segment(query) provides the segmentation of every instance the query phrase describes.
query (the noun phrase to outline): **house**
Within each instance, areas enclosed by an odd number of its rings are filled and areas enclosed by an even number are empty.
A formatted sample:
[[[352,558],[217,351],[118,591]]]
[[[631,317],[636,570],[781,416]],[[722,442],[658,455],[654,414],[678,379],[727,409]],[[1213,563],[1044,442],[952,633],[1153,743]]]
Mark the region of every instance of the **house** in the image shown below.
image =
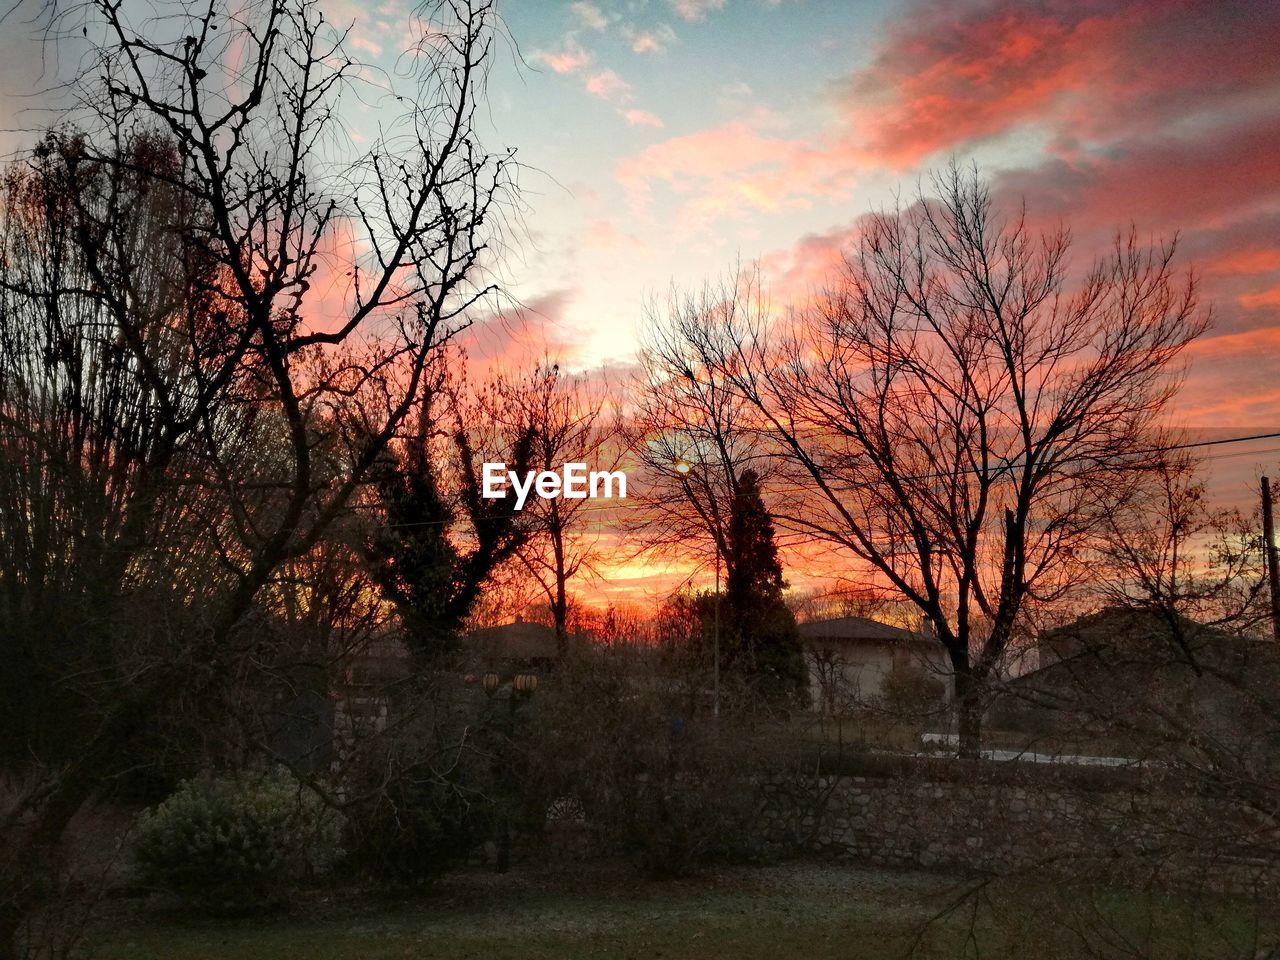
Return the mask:
[[[555,629],[548,625],[527,621],[518,615],[513,622],[496,626],[474,629],[467,634],[463,643],[464,649],[475,658],[478,666],[487,668],[505,665],[536,669],[552,666],[560,656]]]
[[[1008,681],[997,693],[987,716],[991,726],[1034,734],[1103,742],[1134,757],[1166,749],[1169,744],[1197,740],[1233,751],[1253,749],[1267,740],[1265,710],[1280,679],[1280,651],[1272,640],[1236,634],[1163,611],[1110,607],[1041,634],[1038,640],[1039,668]]]
[[[898,690],[915,689],[923,693],[933,688],[935,698],[945,696],[950,689],[950,666],[945,650],[934,637],[862,617],[850,616],[798,624],[809,672],[809,683],[814,709],[827,715],[837,715],[862,707],[885,705]]]

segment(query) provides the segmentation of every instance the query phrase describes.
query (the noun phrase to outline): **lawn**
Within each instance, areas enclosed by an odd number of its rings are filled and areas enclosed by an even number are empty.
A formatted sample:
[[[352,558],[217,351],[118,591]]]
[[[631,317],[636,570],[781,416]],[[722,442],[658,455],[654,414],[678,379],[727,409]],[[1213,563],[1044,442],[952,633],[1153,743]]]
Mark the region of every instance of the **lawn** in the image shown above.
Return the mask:
[[[685,881],[661,883],[635,880],[618,869],[594,867],[562,873],[515,872],[504,877],[476,871],[453,876],[419,898],[394,904],[338,899],[313,901],[284,918],[214,922],[136,911],[116,915],[96,939],[94,955],[104,960],[390,960],[394,958],[514,960],[628,958],[769,960],[884,960],[906,956],[915,942],[919,958],[1061,958],[1132,955],[1166,958],[1253,958],[1258,952],[1256,924],[1239,908],[1162,900],[1154,904],[1133,897],[1061,895],[1021,883],[987,887],[974,914],[972,900],[937,923],[925,924],[964,890],[952,879],[918,873],[879,871],[853,866],[795,864],[768,868],[723,870]],[[1086,946],[1079,935],[1082,924],[1096,933]],[[1064,926],[1046,921],[1050,915],[1069,921]]]

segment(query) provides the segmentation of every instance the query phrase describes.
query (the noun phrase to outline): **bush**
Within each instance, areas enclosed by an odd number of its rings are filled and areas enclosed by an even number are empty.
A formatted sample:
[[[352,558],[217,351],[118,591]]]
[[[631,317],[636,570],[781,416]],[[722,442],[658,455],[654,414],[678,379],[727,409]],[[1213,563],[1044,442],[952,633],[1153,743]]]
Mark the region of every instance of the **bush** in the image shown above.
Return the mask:
[[[352,863],[370,878],[395,885],[432,880],[465,860],[490,833],[493,816],[491,800],[451,775],[440,775],[431,770],[400,770],[375,792],[353,808],[348,837]]]
[[[898,718],[922,720],[937,713],[945,704],[946,686],[944,681],[919,664],[895,662],[884,678],[882,690],[883,709]]]
[[[289,886],[329,866],[340,854],[341,818],[284,770],[260,779],[249,781],[207,777],[184,781],[169,798],[141,815],[133,842],[133,855],[145,882],[179,895],[215,913],[237,913],[272,907],[282,902]]]
[[[563,664],[538,695],[535,756],[530,770],[542,779],[542,795],[577,800],[599,851],[625,854],[649,877],[676,877],[713,860],[757,859],[769,853],[761,822],[764,782],[773,774],[772,747],[764,734],[769,720],[740,708],[742,691],[726,684],[723,713],[718,724],[701,704],[704,678],[663,663],[653,652],[613,649],[581,651]]]
[[[502,786],[498,774],[506,746],[490,715],[492,704],[474,688],[462,687],[444,676],[420,676],[394,708],[398,723],[365,739],[354,752],[344,773],[356,800],[349,806],[345,846],[352,866],[372,880],[393,885],[414,884],[432,880],[465,860],[492,836],[499,812],[497,805]]]

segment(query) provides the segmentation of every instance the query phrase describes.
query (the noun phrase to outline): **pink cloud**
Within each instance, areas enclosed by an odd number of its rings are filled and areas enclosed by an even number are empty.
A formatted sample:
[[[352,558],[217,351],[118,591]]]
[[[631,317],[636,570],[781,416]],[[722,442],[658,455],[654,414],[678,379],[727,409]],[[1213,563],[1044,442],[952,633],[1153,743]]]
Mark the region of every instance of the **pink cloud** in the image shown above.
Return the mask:
[[[591,55],[575,43],[570,40],[561,51],[541,51],[535,54],[536,58],[558,75],[567,75],[575,73],[589,65],[592,61]]]
[[[596,249],[615,249],[627,244],[633,244],[637,242],[636,237],[631,234],[625,234],[610,220],[599,218],[588,223],[583,238],[584,245],[589,248]]]
[[[511,370],[536,362],[546,356],[554,356],[566,362],[572,362],[582,341],[565,323],[565,315],[574,297],[571,290],[555,290],[521,304],[502,314],[478,320],[459,337],[458,342],[470,359],[490,368]]]
[[[936,152],[1002,134],[1021,125],[1051,128],[1058,136],[1060,147],[1159,130],[1172,118],[1198,117],[1210,123],[1233,98],[1256,97],[1261,87],[1280,84],[1280,62],[1273,53],[1280,41],[1280,5],[1236,0],[1144,0],[1123,4],[1090,0],[1052,0],[1036,6],[1011,0],[930,1],[917,4],[891,25],[889,35],[869,67],[849,77],[842,98],[851,128],[880,161],[903,169]]]
[[[626,102],[632,99],[630,84],[625,81],[613,69],[604,69],[586,77],[585,88],[588,93],[596,97],[607,100]]]
[[[670,26],[663,24],[653,28],[642,30],[629,25],[624,30],[624,36],[630,45],[632,52],[639,54],[659,53],[663,51],[676,41],[676,34]]]
[[[1152,229],[1222,228],[1228,221],[1280,203],[1280,109],[1266,116],[1223,117],[1213,132],[1194,135],[1165,134],[1118,139],[1106,149],[1065,158],[1051,157],[1038,166],[1002,174],[998,186],[1007,194],[1028,197],[1042,214],[1068,216],[1077,222],[1112,227],[1133,221]]]
[[[675,13],[682,18],[692,22],[704,19],[708,13],[720,10],[725,6],[725,0],[669,0],[670,5]]]
[[[664,124],[661,118],[650,112],[637,109],[627,109],[623,115],[629,125],[634,126],[645,126],[657,128],[662,128]]]
[[[829,284],[838,271],[850,238],[849,230],[838,230],[829,233],[807,235],[789,248],[767,254],[760,259],[759,266],[773,294],[783,303],[800,302]]]
[[[628,192],[636,209],[643,211],[651,199],[655,185],[663,185],[682,200],[682,227],[700,229],[719,217],[739,218],[748,211],[774,211],[789,207],[808,206],[818,198],[843,198],[852,184],[852,169],[842,158],[823,147],[815,147],[799,139],[783,137],[765,131],[774,124],[771,116],[759,113],[749,119],[739,120],[651,145],[638,154],[620,162],[615,170],[618,181]]]

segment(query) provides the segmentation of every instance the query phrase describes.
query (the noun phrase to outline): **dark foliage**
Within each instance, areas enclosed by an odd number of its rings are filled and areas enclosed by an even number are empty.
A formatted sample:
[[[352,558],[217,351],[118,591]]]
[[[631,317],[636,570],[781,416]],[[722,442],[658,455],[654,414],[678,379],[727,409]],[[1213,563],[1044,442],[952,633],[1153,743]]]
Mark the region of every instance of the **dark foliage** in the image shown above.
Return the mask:
[[[384,520],[365,549],[371,576],[386,598],[395,604],[405,626],[407,639],[416,655],[430,657],[453,649],[460,626],[471,611],[486,580],[494,570],[514,555],[528,536],[513,498],[484,499],[469,436],[460,429],[452,439],[460,464],[460,492],[452,499],[442,490],[435,465],[421,442],[408,455],[386,457],[374,480]],[[511,468],[522,473],[529,468],[534,437],[530,429],[515,438]],[[458,521],[465,520],[472,532],[470,550],[461,550],[451,534]]]
[[[805,672],[799,636],[793,614],[782,600],[785,583],[775,540],[773,521],[763,501],[757,473],[751,470],[743,471],[731,502],[727,542],[727,580],[722,612],[722,651],[727,669],[740,671],[757,681],[763,692],[773,696],[787,696],[803,685]]]

